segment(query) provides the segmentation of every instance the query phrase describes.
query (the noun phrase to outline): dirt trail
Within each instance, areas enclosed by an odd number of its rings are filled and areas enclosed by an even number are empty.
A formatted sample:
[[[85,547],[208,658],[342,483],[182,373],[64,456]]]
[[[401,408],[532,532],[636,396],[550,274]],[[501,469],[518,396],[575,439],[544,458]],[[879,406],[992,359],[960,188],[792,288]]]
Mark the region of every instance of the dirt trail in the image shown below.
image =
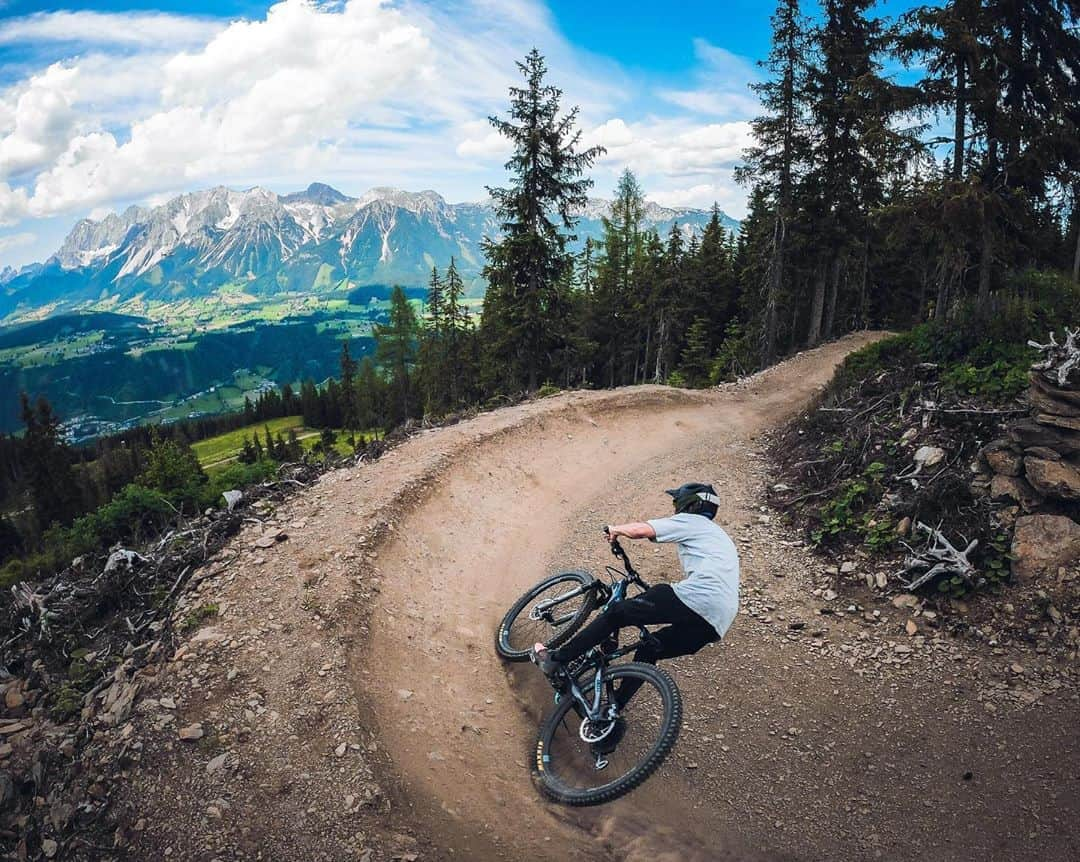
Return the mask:
[[[846,354],[878,336],[864,332],[800,355],[741,384],[700,392],[646,386],[607,392],[570,393],[485,414],[455,426],[420,433],[374,463],[329,474],[240,535],[199,580],[179,615],[212,605],[218,614],[148,680],[136,724],[143,754],[126,803],[142,825],[130,838],[144,858],[357,860],[430,859],[618,860],[1080,858],[1080,763],[1075,740],[1080,695],[1050,656],[975,649],[928,628],[906,635],[907,611],[838,608],[822,595],[825,564],[760,507],[767,474],[760,437],[805,405]],[[611,559],[599,535],[600,524],[665,512],[662,489],[692,478],[715,482],[725,502],[717,519],[738,543],[743,570],[742,611],[724,643],[670,664],[687,704],[683,730],[673,756],[636,792],[601,809],[567,810],[543,802],[531,784],[526,760],[551,694],[532,667],[499,663],[492,645],[495,624],[517,595],[556,567],[599,568]],[[673,549],[634,543],[632,559],[651,582],[678,575]],[[196,721],[207,735],[195,746],[177,742],[177,729]],[[289,539],[266,549],[256,541],[266,527],[286,532]]]
[[[703,479],[715,481],[722,494],[731,495],[732,462],[743,460],[754,434],[784,421],[831,377],[835,364],[849,351],[875,337],[868,334],[817,350],[756,379],[752,386],[715,393],[690,393],[655,387],[568,396],[530,416],[508,434],[486,439],[476,434],[395,529],[395,538],[384,546],[377,565],[383,582],[380,610],[371,624],[371,639],[355,663],[365,691],[375,701],[381,734],[408,788],[429,811],[441,811],[440,834],[454,835],[468,855],[487,849],[480,841],[532,859],[565,858],[567,843],[581,845],[580,826],[598,835],[615,833],[607,842],[621,858],[631,851],[631,838],[644,853],[648,837],[627,830],[635,815],[665,794],[656,785],[600,812],[564,812],[543,804],[528,779],[527,761],[540,711],[549,705],[550,693],[534,683],[525,694],[515,695],[520,685],[537,677],[531,666],[503,667],[491,649],[492,633],[503,612],[524,589],[544,576],[557,556],[580,566],[566,554],[567,541],[585,528],[600,549],[599,524],[667,510],[659,490],[691,479],[684,466],[687,453],[704,447],[714,453]],[[711,859],[729,842],[721,832],[707,844],[683,833],[680,850],[684,858],[697,843]],[[663,824],[678,827],[679,817],[664,804]],[[738,846],[737,858],[747,858],[746,846]]]

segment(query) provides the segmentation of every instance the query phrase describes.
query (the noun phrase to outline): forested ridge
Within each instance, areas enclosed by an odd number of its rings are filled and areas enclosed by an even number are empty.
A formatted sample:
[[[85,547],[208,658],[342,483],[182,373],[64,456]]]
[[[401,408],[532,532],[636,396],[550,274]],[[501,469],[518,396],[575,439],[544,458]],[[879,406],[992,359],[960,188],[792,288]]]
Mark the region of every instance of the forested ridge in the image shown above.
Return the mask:
[[[356,362],[344,344],[339,379],[266,393],[239,415],[133,431],[76,451],[60,440],[57,418],[47,402],[23,400],[24,435],[0,440],[0,488],[9,513],[0,521],[0,554],[32,560],[14,567],[18,578],[175,517],[176,512],[213,505],[222,481],[241,483],[266,474],[268,457],[297,455],[285,439],[246,453],[243,471],[211,483],[184,450],[195,440],[265,419],[300,413],[309,427],[345,430],[362,447],[364,433],[567,387],[609,387],[646,382],[700,387],[748,373],[802,348],[859,328],[949,327],[962,318],[964,333],[980,332],[980,320],[1009,308],[1029,321],[1041,307],[1054,306],[1047,319],[1067,319],[1080,273],[1080,40],[1076,0],[955,0],[915,9],[897,20],[882,17],[870,0],[827,0],[811,11],[781,0],[772,18],[773,44],[756,89],[764,113],[753,122],[755,141],[737,172],[749,195],[749,211],[737,234],[723,228],[718,209],[698,239],[675,226],[665,237],[643,227],[644,190],[631,169],[622,172],[602,239],[572,253],[575,219],[593,183],[587,174],[603,150],[583,147],[576,109],[567,109],[539,51],[533,50],[519,65],[523,82],[511,90],[508,113],[490,122],[512,145],[505,187],[488,189],[500,219],[501,238],[485,242],[487,290],[480,316],[469,314],[457,264],[452,258],[433,268],[425,301],[410,301],[399,287],[391,292],[388,319],[374,327],[375,352]],[[1030,357],[1007,337],[991,349],[973,343],[951,356],[1005,392]],[[151,469],[164,454],[191,474],[162,476]],[[104,528],[84,523],[125,499]],[[86,527],[75,544],[64,530],[77,519]],[[139,508],[164,495],[148,519]]]

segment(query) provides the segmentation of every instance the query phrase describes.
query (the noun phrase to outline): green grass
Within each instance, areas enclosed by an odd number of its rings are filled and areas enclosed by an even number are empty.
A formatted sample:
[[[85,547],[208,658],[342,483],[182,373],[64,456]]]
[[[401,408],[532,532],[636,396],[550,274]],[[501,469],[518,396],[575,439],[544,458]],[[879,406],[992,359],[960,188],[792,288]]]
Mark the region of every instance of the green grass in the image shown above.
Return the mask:
[[[271,432],[275,437],[279,432],[286,437],[290,429],[295,429],[298,437],[305,433],[301,416],[289,416],[251,425],[194,443],[192,447],[202,466],[216,463],[235,456],[241,451],[244,438],[251,438],[256,432],[265,443],[265,427],[269,426]],[[317,436],[310,439],[316,440]]]
[[[271,432],[275,437],[279,431],[286,437],[290,429],[296,430],[303,452],[311,452],[320,441],[320,430],[303,427],[301,416],[291,416],[252,425],[194,443],[192,447],[208,475],[214,478],[236,464],[235,458],[241,450],[244,437],[250,437],[257,432],[260,440],[265,444],[265,426],[269,425]],[[353,448],[348,444],[346,432],[338,430],[334,450],[343,457],[353,454]],[[356,434],[357,439],[369,440],[384,433],[380,430],[371,430]]]

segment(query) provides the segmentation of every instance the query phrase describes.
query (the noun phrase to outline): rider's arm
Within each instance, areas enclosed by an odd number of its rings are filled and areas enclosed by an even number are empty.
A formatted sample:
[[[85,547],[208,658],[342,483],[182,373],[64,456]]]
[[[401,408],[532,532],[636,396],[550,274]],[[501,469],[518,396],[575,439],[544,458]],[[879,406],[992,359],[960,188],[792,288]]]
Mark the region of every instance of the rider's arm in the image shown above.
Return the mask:
[[[612,541],[619,536],[622,536],[633,539],[655,539],[656,533],[654,529],[650,524],[643,522],[632,522],[619,525],[610,525],[608,535],[609,541]]]

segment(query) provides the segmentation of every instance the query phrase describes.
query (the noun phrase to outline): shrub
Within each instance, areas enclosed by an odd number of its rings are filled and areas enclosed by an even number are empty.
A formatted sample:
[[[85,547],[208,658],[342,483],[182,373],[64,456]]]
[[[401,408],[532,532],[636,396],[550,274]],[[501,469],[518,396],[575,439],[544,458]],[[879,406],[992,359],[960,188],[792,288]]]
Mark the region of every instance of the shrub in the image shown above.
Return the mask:
[[[727,324],[723,341],[717,354],[712,361],[710,367],[709,380],[714,385],[725,381],[729,381],[748,374],[758,367],[758,355],[755,346],[756,337],[754,333],[737,320],[733,320]]]
[[[684,375],[680,371],[676,370],[670,373],[665,381],[668,386],[683,388],[687,388],[688,384]]]

